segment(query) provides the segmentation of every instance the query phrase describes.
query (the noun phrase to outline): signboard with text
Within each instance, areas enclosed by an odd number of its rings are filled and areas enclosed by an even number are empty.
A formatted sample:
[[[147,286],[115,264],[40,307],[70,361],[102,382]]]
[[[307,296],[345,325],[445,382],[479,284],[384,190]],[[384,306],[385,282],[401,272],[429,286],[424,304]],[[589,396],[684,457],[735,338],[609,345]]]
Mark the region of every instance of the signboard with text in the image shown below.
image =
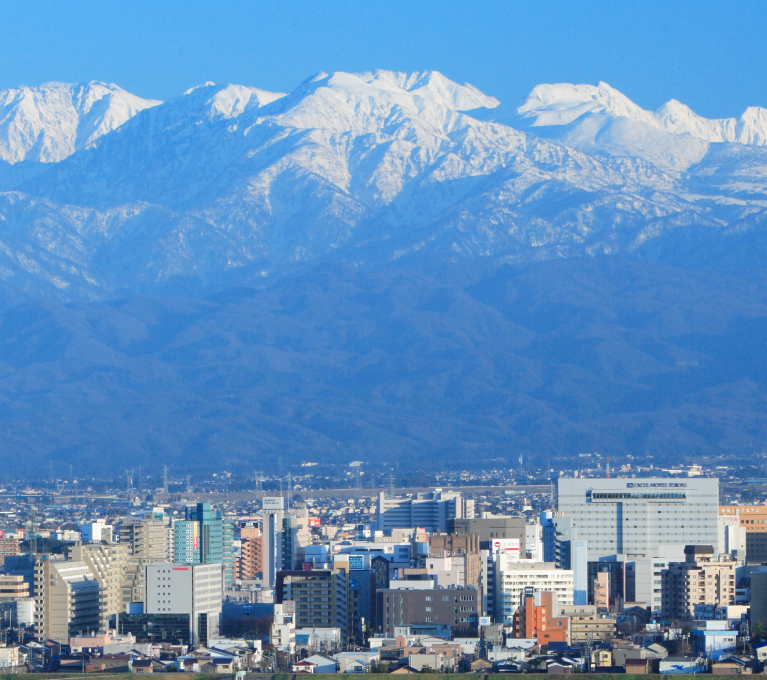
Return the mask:
[[[264,510],[285,510],[285,499],[282,497],[264,497],[263,499],[262,506]]]

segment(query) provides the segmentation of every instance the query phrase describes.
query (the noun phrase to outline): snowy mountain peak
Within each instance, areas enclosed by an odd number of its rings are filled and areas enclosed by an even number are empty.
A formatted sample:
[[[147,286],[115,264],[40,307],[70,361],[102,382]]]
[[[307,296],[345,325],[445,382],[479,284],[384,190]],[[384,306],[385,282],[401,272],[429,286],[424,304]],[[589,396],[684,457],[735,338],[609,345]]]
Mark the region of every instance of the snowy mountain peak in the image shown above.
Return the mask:
[[[63,159],[78,150],[90,147],[102,136],[118,127],[142,110],[162,102],[142,99],[113,84],[92,81],[82,84],[46,83],[37,87],[24,87],[0,91],[0,159],[12,163],[27,160],[43,162],[55,162]]]
[[[565,126],[598,115],[605,115],[612,118],[627,118],[665,132],[677,135],[686,135],[708,142],[732,142],[757,145],[767,145],[767,110],[759,107],[750,107],[740,118],[708,119],[698,115],[687,106],[673,99],[654,111],[644,110],[617,90],[600,81],[599,85],[545,84],[536,86],[517,110],[517,114],[532,127]]]

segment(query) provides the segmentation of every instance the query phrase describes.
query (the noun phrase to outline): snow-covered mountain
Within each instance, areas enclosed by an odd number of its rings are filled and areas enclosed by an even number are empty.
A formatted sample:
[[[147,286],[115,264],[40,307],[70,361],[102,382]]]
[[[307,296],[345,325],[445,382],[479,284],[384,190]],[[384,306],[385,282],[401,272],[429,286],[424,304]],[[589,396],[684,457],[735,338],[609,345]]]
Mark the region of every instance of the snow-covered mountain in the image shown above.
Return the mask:
[[[536,128],[538,133],[588,152],[603,151],[607,153],[637,155],[659,164],[677,169],[685,169],[702,158],[711,143],[725,142],[761,146],[767,145],[767,108],[749,107],[739,118],[708,119],[698,115],[685,105],[673,99],[654,111],[644,110],[624,95],[601,81],[598,85],[544,84],[535,87],[515,113],[516,123],[523,128]],[[506,121],[514,124],[507,113]]]
[[[740,120],[706,121],[676,101],[648,113],[608,86],[541,85],[513,112],[470,85],[460,85],[435,72],[408,74],[377,71],[363,74],[317,74],[286,95],[243,86],[206,83],[162,104],[135,98],[114,86],[45,86],[23,92],[47,92],[45,97],[24,96],[25,106],[6,104],[17,120],[38,121],[36,144],[7,143],[9,162],[0,168],[0,280],[7,289],[68,298],[101,298],[123,291],[194,292],[218,286],[258,282],[325,260],[343,260],[365,269],[424,257],[449,259],[482,258],[499,263],[621,252],[655,258],[699,240],[709,259],[731,233],[757,233],[767,214],[767,120],[764,109],[749,109]],[[67,126],[48,113],[55,97],[74,111]],[[2,123],[7,138],[16,140],[23,125]],[[46,165],[14,161],[44,160]]]
[[[0,90],[0,160],[13,163],[25,160],[49,163],[62,160],[76,151],[88,148],[99,138],[118,127],[142,110],[162,103],[158,101],[142,99],[112,84],[91,81],[83,84],[46,83],[38,87],[21,87],[17,89]]]

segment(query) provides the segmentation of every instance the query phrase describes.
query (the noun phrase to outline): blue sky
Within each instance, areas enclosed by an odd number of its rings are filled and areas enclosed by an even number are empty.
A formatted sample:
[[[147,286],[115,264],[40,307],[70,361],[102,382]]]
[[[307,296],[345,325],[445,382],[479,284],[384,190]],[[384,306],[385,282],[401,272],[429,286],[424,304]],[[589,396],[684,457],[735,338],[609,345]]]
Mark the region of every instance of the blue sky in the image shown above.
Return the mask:
[[[289,90],[316,71],[359,71],[381,68],[400,70],[438,70],[454,80],[471,83],[504,101],[516,102],[540,82],[608,82],[646,108],[655,108],[673,96],[710,118],[738,115],[749,105],[767,106],[767,2],[662,1],[558,2],[415,0],[408,2],[365,1],[265,2],[142,0],[111,2],[5,0],[0,6],[0,89],[55,80],[70,82],[101,80],[113,82],[141,96],[167,99],[202,81],[233,82],[274,90]]]

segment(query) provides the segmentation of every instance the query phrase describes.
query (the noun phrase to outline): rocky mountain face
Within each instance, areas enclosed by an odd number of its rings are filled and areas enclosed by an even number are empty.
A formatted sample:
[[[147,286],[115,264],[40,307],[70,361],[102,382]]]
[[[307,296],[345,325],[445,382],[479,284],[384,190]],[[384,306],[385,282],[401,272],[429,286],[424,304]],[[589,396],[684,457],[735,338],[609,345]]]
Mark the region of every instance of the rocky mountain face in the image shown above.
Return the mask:
[[[0,92],[0,401],[0,446],[44,460],[63,453],[93,463],[104,446],[165,462],[208,459],[222,440],[245,461],[256,454],[274,461],[291,449],[341,462],[389,451],[391,456],[501,459],[510,447],[570,457],[583,448],[639,456],[667,456],[760,448],[767,434],[761,415],[767,394],[758,360],[729,357],[728,346],[759,353],[767,307],[760,276],[767,257],[767,111],[751,107],[738,119],[706,120],[675,100],[650,113],[607,85],[540,85],[515,108],[434,72],[409,74],[380,72],[317,74],[288,94],[208,82],[164,103],[140,99],[111,84],[50,85]]]

